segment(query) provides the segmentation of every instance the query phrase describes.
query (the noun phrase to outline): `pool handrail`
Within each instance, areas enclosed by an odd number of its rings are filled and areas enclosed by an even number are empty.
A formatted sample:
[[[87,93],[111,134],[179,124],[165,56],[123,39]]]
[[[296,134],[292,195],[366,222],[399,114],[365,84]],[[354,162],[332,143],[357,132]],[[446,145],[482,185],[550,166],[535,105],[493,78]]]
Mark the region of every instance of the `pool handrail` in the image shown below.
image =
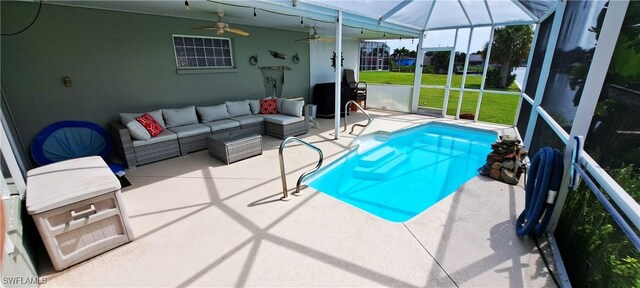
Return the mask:
[[[293,194],[297,196],[301,195],[300,188],[301,183],[304,177],[319,170],[323,162],[323,153],[321,149],[296,137],[291,136],[284,139],[280,145],[279,150],[279,155],[281,178],[283,190],[283,196],[281,199],[282,201],[286,201],[290,200],[286,181],[286,177],[284,160],[283,151],[287,143],[292,141],[296,141],[310,148],[318,153],[319,157],[317,165],[313,169],[303,173],[298,179],[296,186],[296,190]]]
[[[356,101],[352,100],[349,100],[345,105],[344,126],[344,131],[348,130],[347,129],[348,124],[347,122],[348,108],[349,104],[352,104],[365,114],[365,115],[368,119],[366,124],[364,125],[358,123],[354,124],[353,125],[349,134],[353,134],[353,131],[355,126],[359,126],[365,128],[371,124],[372,120],[372,119],[369,114],[365,111],[365,109],[360,106]]]

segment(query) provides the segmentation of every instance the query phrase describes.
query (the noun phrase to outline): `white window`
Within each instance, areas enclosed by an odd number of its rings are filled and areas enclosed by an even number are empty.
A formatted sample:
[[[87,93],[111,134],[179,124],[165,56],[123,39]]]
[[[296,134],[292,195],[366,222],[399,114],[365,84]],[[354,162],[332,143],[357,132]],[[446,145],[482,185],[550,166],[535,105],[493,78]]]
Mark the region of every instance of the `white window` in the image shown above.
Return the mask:
[[[177,35],[173,35],[173,40],[177,68],[182,69],[205,68],[233,68],[233,59],[232,55],[231,42],[229,38],[207,37],[199,36]]]

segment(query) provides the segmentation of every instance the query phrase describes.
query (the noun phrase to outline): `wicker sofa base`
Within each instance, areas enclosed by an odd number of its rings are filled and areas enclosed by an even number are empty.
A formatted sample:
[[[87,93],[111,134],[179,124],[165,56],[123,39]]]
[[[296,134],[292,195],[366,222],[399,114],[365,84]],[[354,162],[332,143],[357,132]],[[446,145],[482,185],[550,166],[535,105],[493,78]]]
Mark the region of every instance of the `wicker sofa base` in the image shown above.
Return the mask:
[[[180,152],[178,140],[172,140],[136,147],[132,150],[134,150],[136,162],[134,166],[139,165],[145,164],[178,156],[180,156]]]
[[[207,144],[206,140],[207,136],[212,135],[209,133],[206,134],[203,134],[180,138],[178,139],[180,151],[180,155],[185,155],[191,152],[207,149]]]
[[[265,133],[265,125],[261,122],[262,123],[257,123],[253,125],[246,125],[240,129],[236,129],[236,130],[230,133],[230,136],[238,136],[242,135],[246,136],[251,135],[257,135],[255,134],[264,135]]]
[[[283,139],[287,138],[285,137],[295,136],[303,134],[308,133],[308,126],[305,121],[301,121],[286,125],[282,125],[269,122],[265,122],[266,132],[267,135]]]

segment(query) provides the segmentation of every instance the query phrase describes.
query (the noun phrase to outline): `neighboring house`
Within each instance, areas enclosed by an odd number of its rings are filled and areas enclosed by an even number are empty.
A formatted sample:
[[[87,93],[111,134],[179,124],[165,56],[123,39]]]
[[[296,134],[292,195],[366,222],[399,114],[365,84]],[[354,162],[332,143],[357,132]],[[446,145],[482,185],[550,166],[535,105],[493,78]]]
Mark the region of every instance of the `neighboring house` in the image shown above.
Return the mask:
[[[390,47],[386,43],[382,42],[369,41],[365,41],[360,43],[360,71],[389,71]]]
[[[484,60],[481,54],[470,54],[469,57],[469,65],[471,66],[475,65],[476,66],[481,66],[484,64]]]
[[[402,56],[404,57],[398,57],[393,60],[396,65],[403,66],[410,66],[415,65],[416,61],[416,59],[412,57]]]
[[[424,67],[431,65],[431,56],[429,56],[425,55],[424,58],[423,62],[423,66],[426,66]]]

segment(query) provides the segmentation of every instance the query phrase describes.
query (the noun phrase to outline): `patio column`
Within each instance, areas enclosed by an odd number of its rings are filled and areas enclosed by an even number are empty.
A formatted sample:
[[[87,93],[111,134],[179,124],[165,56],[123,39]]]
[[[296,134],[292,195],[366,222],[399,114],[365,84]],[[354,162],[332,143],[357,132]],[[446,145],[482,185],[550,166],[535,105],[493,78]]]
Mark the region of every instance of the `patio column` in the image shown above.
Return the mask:
[[[459,98],[456,114],[454,118],[459,119],[460,112],[462,103],[467,73],[469,62],[469,56],[471,43],[473,35],[474,27],[471,27],[466,52],[465,62],[461,84]],[[449,71],[450,74],[453,71]]]
[[[492,44],[494,36],[495,26],[491,26],[491,30],[488,44],[486,57],[483,69],[483,72],[481,80],[481,84],[478,98],[477,103],[477,105],[474,117],[474,122],[477,122],[479,117],[480,107],[481,107],[483,91],[485,86],[485,81],[488,69],[492,48]]]
[[[21,170],[18,162],[16,159],[16,154],[10,143],[11,143],[9,139],[10,135],[6,133],[5,126],[3,123],[0,123],[0,146],[1,148],[0,153],[4,158],[6,162],[5,166],[9,171],[13,178],[14,184],[20,196],[24,196],[26,189],[26,184],[25,179]],[[0,193],[0,197],[9,197],[8,190],[2,189],[2,192]],[[4,121],[5,114],[0,110],[0,115]],[[1,237],[5,235],[0,236]]]
[[[335,140],[340,139],[340,127],[341,85],[341,76],[342,68],[341,64],[342,50],[342,11],[338,11],[336,26],[336,46],[335,48],[336,52],[335,75],[335,116],[334,120],[335,130]]]
[[[532,105],[533,101],[525,92],[527,85],[531,65],[539,33],[540,24],[538,22],[535,26],[534,34],[529,53],[525,71],[524,77],[522,81],[522,86],[520,87],[521,91],[520,96],[516,110],[513,125],[517,131],[517,124],[519,120],[521,107],[522,107],[522,101],[526,101]],[[519,130],[518,135],[522,138]]]
[[[414,77],[411,112],[416,114],[418,107],[419,103],[421,82],[422,70],[424,58],[424,52],[422,48],[424,39],[424,35],[425,31],[423,30],[419,39],[416,51],[417,51],[417,57],[415,66]]]
[[[443,108],[441,114],[444,119],[447,115],[448,103],[450,94],[451,86],[452,79],[455,59],[455,53],[457,45],[457,41],[459,29],[455,29],[454,42],[451,52],[450,50],[450,56],[446,84],[445,89],[445,93],[443,103]]]
[[[543,99],[546,86],[549,76],[552,62],[563,18],[566,5],[566,1],[559,2],[555,12],[550,33],[548,39],[547,45],[535,94],[532,100],[534,100],[531,111],[524,141],[525,147],[530,147],[538,118],[539,113],[538,108],[541,104]]]

